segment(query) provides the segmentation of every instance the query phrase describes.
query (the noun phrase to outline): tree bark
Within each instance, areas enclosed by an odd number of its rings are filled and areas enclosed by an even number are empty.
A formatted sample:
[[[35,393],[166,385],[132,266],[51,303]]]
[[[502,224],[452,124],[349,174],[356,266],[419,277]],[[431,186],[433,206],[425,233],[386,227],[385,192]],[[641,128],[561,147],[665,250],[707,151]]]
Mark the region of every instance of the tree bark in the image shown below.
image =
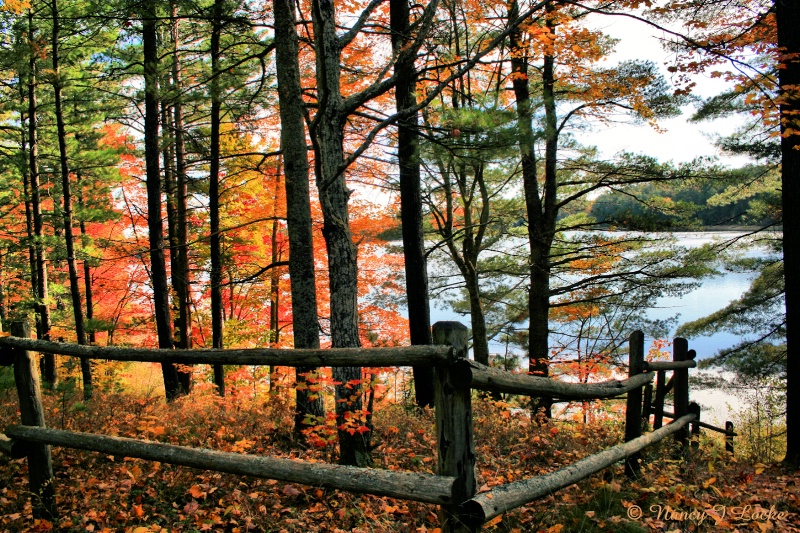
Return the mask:
[[[171,85],[172,93],[170,103],[162,97],[162,122],[167,140],[163,144],[164,176],[166,185],[168,230],[170,247],[170,269],[173,294],[172,307],[175,311],[173,337],[174,347],[187,349],[192,347],[191,336],[188,259],[187,254],[186,201],[187,203],[186,178],[182,124],[180,68],[177,6],[174,1],[170,3],[171,19],[169,30],[172,57],[171,64]],[[191,367],[179,367],[178,371],[181,393],[187,394],[191,391],[193,383],[193,371]],[[165,84],[170,76],[164,74]]]
[[[37,337],[44,340],[50,340],[51,319],[49,306],[47,256],[44,237],[40,190],[39,170],[38,120],[36,90],[37,78],[36,52],[31,49],[29,61],[28,98],[28,143],[29,147],[28,156],[28,172],[30,181],[31,207],[33,217],[36,270],[35,307],[38,318]],[[51,355],[44,355],[43,364],[42,380],[49,386],[55,386],[57,379],[55,357]],[[33,43],[37,30],[34,23],[34,15],[31,8],[28,17],[29,38]]]
[[[549,347],[550,269],[550,250],[554,239],[558,207],[556,202],[558,137],[554,87],[555,81],[554,62],[554,50],[545,50],[542,74],[542,94],[545,112],[545,140],[544,183],[541,191],[536,177],[535,162],[527,162],[535,168],[523,175],[530,250],[529,327],[529,373],[544,377],[548,376]],[[551,416],[552,401],[547,398],[539,398],[531,404],[534,411],[542,411],[547,417]],[[554,38],[556,29],[552,16],[554,8],[548,3],[545,26]]]
[[[315,0],[311,3],[317,66],[316,77],[319,95],[319,107],[310,132],[315,139],[316,180],[323,214],[323,231],[328,257],[330,289],[332,347],[360,347],[357,299],[357,258],[349,224],[348,200],[350,192],[347,188],[343,171],[344,155],[344,125],[347,112],[344,108],[340,83],[341,48],[336,32],[334,4],[327,0]],[[348,367],[334,370],[336,405],[337,427],[344,428],[349,417],[360,417],[362,412],[361,367]],[[350,433],[347,429],[339,429],[340,464],[364,466],[371,464],[370,447],[371,431]]]
[[[76,260],[73,227],[72,198],[69,165],[66,141],[66,129],[63,112],[62,101],[62,81],[60,77],[60,20],[58,4],[58,0],[52,0],[51,4],[52,30],[52,66],[54,99],[59,151],[59,163],[62,185],[63,221],[71,299],[76,333],[77,343],[83,345],[87,342],[85,328],[83,308]],[[81,370],[83,382],[83,399],[90,399],[93,394],[92,372],[90,361],[81,357]]]
[[[94,317],[94,309],[91,267],[90,261],[87,257],[83,262],[83,267],[84,289],[86,304],[86,315],[87,325],[91,324]],[[81,173],[79,171],[77,175],[78,197],[78,204],[82,211],[85,206],[83,198]],[[94,326],[87,328],[87,343],[91,345],[96,345],[96,332]],[[86,238],[87,234],[85,221],[82,217],[79,217],[79,225],[81,236]]]
[[[1,281],[4,279],[3,272],[5,264],[5,256],[8,252],[3,253],[0,248],[0,332],[4,332],[7,328],[8,314],[8,309],[6,305],[6,285],[4,281]]]
[[[221,240],[219,215],[220,201],[219,181],[220,175],[220,142],[221,100],[219,76],[220,68],[220,43],[222,24],[222,0],[214,0],[211,36],[211,80],[210,84],[211,100],[211,123],[209,192],[210,214],[210,254],[211,266],[210,281],[212,328],[212,344],[214,348],[223,348],[222,273]],[[224,372],[223,365],[214,365],[214,382],[221,397],[225,395]]]
[[[172,106],[173,114],[173,134],[174,140],[176,183],[176,229],[177,247],[172,261],[173,283],[178,305],[178,324],[180,332],[178,339],[178,347],[188,349],[192,347],[191,296],[188,251],[188,224],[187,220],[188,202],[188,185],[185,155],[185,140],[183,120],[183,110],[181,93],[182,87],[182,73],[180,59],[178,52],[179,38],[177,11],[177,2],[171,1],[172,23],[171,27],[173,52],[172,71],[172,78],[175,89],[175,99]]]
[[[778,45],[782,55],[782,66],[779,70],[781,134],[783,244],[785,283],[787,361],[786,425],[787,431],[785,463],[795,467],[800,466],[800,282],[794,275],[800,268],[800,212],[796,209],[800,198],[800,136],[796,133],[800,125],[800,55],[800,35],[797,30],[800,20],[800,5],[794,0],[775,0],[778,37]]]
[[[23,189],[25,201],[26,233],[27,237],[28,259],[30,271],[30,294],[34,302],[35,317],[37,337],[41,338],[40,334],[41,330],[40,319],[36,305],[36,301],[38,293],[38,267],[36,245],[36,237],[34,227],[34,221],[31,185],[31,174],[29,167],[22,169]],[[27,128],[23,127],[20,133],[21,138],[20,143],[20,148],[22,153],[28,153]],[[26,125],[27,118],[24,112],[20,112],[20,123]],[[24,90],[27,95],[27,88]]]
[[[284,163],[286,199],[287,229],[289,237],[289,270],[291,285],[293,339],[295,348],[319,348],[319,332],[313,242],[313,233],[310,203],[309,168],[304,123],[304,106],[301,90],[299,66],[299,48],[294,3],[289,0],[273,0],[276,38],[276,63],[281,123],[281,147]],[[322,395],[309,390],[307,377],[316,371],[316,367],[297,367],[296,372],[296,383],[306,385],[296,390],[296,402],[294,432],[300,437],[307,416],[324,417],[325,412]]]
[[[421,179],[418,134],[419,120],[418,113],[413,113],[398,122],[398,158],[403,246],[410,339],[412,345],[431,344],[430,308],[428,294],[428,281],[422,218]],[[397,81],[395,89],[396,109],[401,113],[417,104],[417,76],[413,56],[400,56],[399,51],[411,41],[410,22],[410,6],[408,0],[390,0],[390,20],[393,48],[398,58],[394,68]],[[433,407],[433,372],[429,368],[415,367],[413,371],[417,406],[422,407]]]
[[[143,9],[142,18],[142,39],[144,59],[145,101],[145,146],[146,180],[151,271],[154,307],[159,348],[172,348],[173,344],[164,249],[164,240],[162,216],[161,182],[160,175],[158,71],[157,33],[155,4],[146,2],[142,4]],[[176,367],[170,363],[161,363],[166,396],[169,401],[175,398],[181,393]]]

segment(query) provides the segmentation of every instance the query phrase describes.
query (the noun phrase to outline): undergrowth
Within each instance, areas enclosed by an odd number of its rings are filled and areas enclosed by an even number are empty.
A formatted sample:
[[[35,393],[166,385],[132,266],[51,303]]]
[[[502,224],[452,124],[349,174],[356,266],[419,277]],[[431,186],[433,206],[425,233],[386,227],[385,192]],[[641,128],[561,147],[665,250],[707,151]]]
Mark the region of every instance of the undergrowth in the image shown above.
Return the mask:
[[[0,456],[0,532],[15,533],[33,531],[96,532],[339,532],[380,533],[435,532],[440,525],[435,506],[419,503],[219,473],[56,447],[53,452],[60,518],[53,523],[32,518],[26,460],[13,460]],[[628,480],[619,464],[582,482],[489,521],[483,530],[509,533],[538,532],[759,531],[800,531],[800,493],[795,476],[775,466],[742,464],[723,451],[721,440],[706,438],[688,458],[669,439],[643,453],[640,478]],[[293,407],[285,388],[267,392],[243,387],[220,399],[209,386],[199,385],[191,395],[167,404],[152,386],[133,387],[134,393],[120,392],[121,386],[99,387],[93,400],[84,402],[75,387],[66,382],[43,395],[49,427],[138,438],[183,445],[252,454],[320,461],[336,461],[335,446],[310,447],[296,441],[292,431]],[[623,429],[618,416],[599,417],[588,425],[572,420],[547,421],[530,417],[526,411],[476,396],[474,402],[478,486],[481,493],[499,485],[551,472],[622,441]],[[377,468],[436,473],[436,446],[433,412],[387,401],[376,408],[373,458]],[[17,394],[10,387],[0,388],[0,428],[19,422]]]

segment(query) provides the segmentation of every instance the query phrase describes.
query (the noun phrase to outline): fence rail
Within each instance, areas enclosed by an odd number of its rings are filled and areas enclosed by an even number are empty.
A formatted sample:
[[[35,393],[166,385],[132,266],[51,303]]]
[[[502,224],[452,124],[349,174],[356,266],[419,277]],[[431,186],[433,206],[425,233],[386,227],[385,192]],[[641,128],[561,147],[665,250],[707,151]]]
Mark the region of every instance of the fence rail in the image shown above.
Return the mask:
[[[137,458],[165,463],[233,474],[250,476],[378,495],[437,504],[452,504],[453,488],[456,478],[430,474],[395,471],[320,463],[194,448],[128,438],[26,426],[16,425],[6,428],[6,434],[11,438],[26,442],[38,443],[97,452],[116,456]]]
[[[502,485],[491,490],[477,495],[463,504],[469,524],[475,527],[503,513],[541,498],[578,482],[634,454],[674,433],[695,420],[695,415],[690,414],[660,429],[638,438],[615,446],[580,460],[573,464],[552,473]]]
[[[558,381],[542,377],[524,374],[513,374],[498,368],[489,367],[471,360],[462,359],[456,362],[454,370],[458,377],[470,384],[472,388],[485,391],[530,396],[545,396],[563,400],[581,400],[614,398],[633,390],[638,389],[653,380],[654,374],[640,374],[625,380],[614,380],[601,383],[575,383]]]
[[[375,348],[283,349],[162,349],[90,346],[13,337],[0,338],[0,348],[5,348],[6,352],[0,352],[0,364],[13,364],[13,353],[9,352],[9,348],[94,359],[120,361],[188,364],[221,364],[228,365],[310,367],[314,366],[341,367],[355,366],[368,367],[415,366],[432,366],[447,361],[451,356],[452,348],[448,346],[422,346]]]
[[[625,458],[627,474],[634,475],[638,468],[638,452],[672,434],[681,442],[687,444],[690,423],[694,434],[702,427],[724,433],[729,440],[735,434],[729,422],[725,431],[700,421],[699,406],[689,403],[688,369],[697,366],[683,339],[675,339],[672,362],[644,362],[643,333],[635,332],[630,336],[629,379],[587,384],[563,382],[488,367],[467,359],[468,328],[457,322],[438,322],[433,329],[434,346],[370,349],[286,350],[261,349],[235,350],[168,350],[85,346],[28,339],[28,329],[15,324],[14,337],[0,338],[0,364],[13,364],[20,403],[22,425],[9,426],[0,437],[0,453],[28,457],[34,516],[56,517],[54,480],[49,446],[53,445],[199,468],[411,500],[439,505],[442,532],[477,532],[485,521],[575,483]],[[105,360],[194,364],[391,367],[396,366],[431,366],[435,368],[435,413],[438,454],[437,475],[353,467],[200,449],[111,436],[46,429],[37,370],[31,351]],[[495,487],[491,491],[477,494],[475,470],[476,464],[471,403],[473,389],[567,400],[609,399],[627,395],[626,441],[552,473]],[[675,413],[664,411],[664,397],[673,388]],[[653,415],[655,431],[642,435],[642,424]],[[674,372],[671,381],[665,382],[666,371]],[[662,428],[662,417],[674,419]],[[732,452],[732,440],[726,441],[726,448]],[[652,399],[654,376],[656,399]]]

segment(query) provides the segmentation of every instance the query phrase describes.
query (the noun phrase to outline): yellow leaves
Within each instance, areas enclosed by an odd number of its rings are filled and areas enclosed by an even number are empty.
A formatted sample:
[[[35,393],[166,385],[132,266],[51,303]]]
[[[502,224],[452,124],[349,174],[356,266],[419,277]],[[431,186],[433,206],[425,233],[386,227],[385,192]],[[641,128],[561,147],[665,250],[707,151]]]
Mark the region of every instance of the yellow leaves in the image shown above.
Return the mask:
[[[762,474],[768,467],[768,466],[762,463],[757,463],[753,465],[755,469],[755,472],[758,476],[758,474]]]
[[[31,4],[29,0],[5,0],[0,7],[0,11],[1,10],[9,12],[16,14],[20,14],[31,7]]]
[[[235,442],[231,449],[232,452],[244,452],[250,449],[257,441],[249,440],[246,438],[241,439]]]

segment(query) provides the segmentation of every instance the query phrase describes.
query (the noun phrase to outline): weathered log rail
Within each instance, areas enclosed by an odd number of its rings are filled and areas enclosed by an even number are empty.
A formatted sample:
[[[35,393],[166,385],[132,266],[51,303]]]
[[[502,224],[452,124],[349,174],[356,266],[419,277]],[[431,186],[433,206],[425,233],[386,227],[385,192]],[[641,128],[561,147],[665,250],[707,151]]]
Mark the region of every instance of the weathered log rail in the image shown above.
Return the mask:
[[[548,474],[502,485],[491,490],[477,495],[463,504],[467,520],[472,526],[479,525],[503,513],[521,506],[574,484],[634,454],[674,433],[694,420],[695,416],[690,414],[660,429],[624,443],[612,447],[580,460],[573,464]]]
[[[628,475],[638,473],[638,452],[672,434],[687,446],[690,423],[694,434],[702,427],[726,434],[726,448],[732,452],[733,427],[729,422],[725,431],[700,421],[699,406],[689,403],[688,369],[695,367],[693,351],[687,350],[685,339],[675,339],[673,361],[644,362],[644,335],[637,331],[630,336],[629,379],[592,383],[571,383],[502,371],[467,359],[468,328],[457,322],[441,322],[434,325],[433,338],[436,345],[401,348],[300,350],[249,349],[245,350],[168,350],[88,346],[31,340],[26,329],[15,325],[14,337],[0,338],[0,365],[14,365],[23,425],[9,426],[0,437],[0,452],[11,456],[28,458],[35,517],[57,517],[50,446],[60,446],[192,467],[412,500],[439,505],[442,532],[477,532],[486,520],[564,488],[624,459]],[[436,433],[438,442],[438,475],[341,466],[209,450],[110,436],[46,429],[34,352],[97,359],[162,363],[301,366],[359,366],[366,367],[429,366],[435,368]],[[499,486],[477,495],[472,414],[472,389],[562,400],[610,399],[627,396],[625,442],[549,474]],[[664,399],[668,391],[673,389],[675,413],[664,411]],[[642,425],[652,417],[655,431],[642,435]],[[673,371],[673,378],[665,382],[666,371]],[[674,419],[662,428],[663,417]],[[656,399],[652,399],[654,376]]]
[[[361,493],[368,492],[372,494],[437,504],[451,504],[455,478],[430,474],[394,471],[320,463],[194,448],[128,438],[108,436],[28,426],[17,425],[6,428],[6,434],[14,440],[99,452],[115,456],[137,458],[171,464],[240,475],[244,475],[344,490]]]
[[[420,346],[376,348],[283,349],[160,349],[90,346],[13,337],[0,338],[0,347],[103,360],[184,364],[210,364],[264,366],[307,366],[338,367],[359,366],[366,367],[417,366],[432,366],[446,362],[453,352],[450,346]]]
[[[615,398],[639,388],[652,381],[654,374],[640,374],[625,380],[614,380],[603,383],[575,383],[558,381],[542,377],[524,374],[513,374],[498,368],[489,367],[471,360],[459,360],[455,365],[454,372],[458,378],[470,384],[474,389],[492,392],[532,396],[538,395],[551,397],[557,400],[582,400]]]

